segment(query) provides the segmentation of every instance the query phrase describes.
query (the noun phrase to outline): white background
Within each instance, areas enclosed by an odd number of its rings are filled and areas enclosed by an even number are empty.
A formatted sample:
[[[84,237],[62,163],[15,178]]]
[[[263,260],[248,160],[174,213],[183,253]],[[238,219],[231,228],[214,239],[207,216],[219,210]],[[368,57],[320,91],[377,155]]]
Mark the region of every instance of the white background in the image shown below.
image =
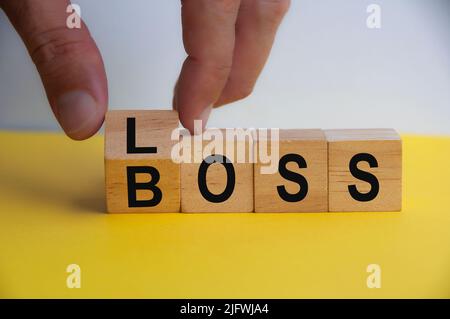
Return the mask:
[[[209,126],[230,127],[273,127],[288,128],[393,127],[402,132],[450,134],[450,0],[398,0],[392,1],[334,0],[292,0],[292,6],[281,28],[270,59],[251,97],[213,112]],[[172,89],[185,55],[181,41],[180,4],[178,0],[78,0],[82,14],[103,55],[109,80],[110,108],[170,108]],[[0,12],[0,129],[59,129],[48,106],[38,75],[21,41],[2,12]],[[372,3],[381,5],[382,29],[366,28],[367,6]]]

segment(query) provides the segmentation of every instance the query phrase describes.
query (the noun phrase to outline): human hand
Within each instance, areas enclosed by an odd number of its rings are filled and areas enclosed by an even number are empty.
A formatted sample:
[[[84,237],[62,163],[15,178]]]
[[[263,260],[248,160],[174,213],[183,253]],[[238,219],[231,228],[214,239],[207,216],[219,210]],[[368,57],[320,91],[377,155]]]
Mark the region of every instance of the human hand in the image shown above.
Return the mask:
[[[188,57],[184,63],[174,91],[173,106],[179,113],[181,123],[193,133],[194,127],[194,119],[201,119],[205,125],[212,108],[236,101],[249,95],[269,55],[277,29],[290,4],[290,0],[182,0],[182,19],[184,44]],[[79,29],[69,29],[66,25],[68,0],[0,0],[0,5],[23,40],[40,75],[51,107],[59,123],[68,136],[77,140],[85,139],[96,133],[102,125],[108,102],[108,94],[106,74],[100,53],[85,24]]]
[[[290,4],[290,0],[182,0],[182,17],[184,45],[188,56],[184,63],[179,79],[175,88],[174,101],[174,108],[178,110],[181,123],[193,133],[193,119],[201,119],[204,127],[213,107],[221,106],[247,97],[252,91],[257,79],[263,68],[272,47],[276,32]]]

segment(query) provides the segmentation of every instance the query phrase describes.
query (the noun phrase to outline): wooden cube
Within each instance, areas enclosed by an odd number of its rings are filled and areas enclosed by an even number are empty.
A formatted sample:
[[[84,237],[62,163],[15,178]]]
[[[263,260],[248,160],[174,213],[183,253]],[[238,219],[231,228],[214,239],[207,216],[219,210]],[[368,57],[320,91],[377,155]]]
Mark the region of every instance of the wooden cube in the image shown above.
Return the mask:
[[[190,151],[193,161],[181,164],[181,211],[185,213],[253,212],[253,140],[251,135],[244,138],[226,137],[225,129],[208,129],[201,135],[192,136],[184,134],[181,139],[183,145],[193,145]],[[210,147],[213,140],[222,147],[214,148]],[[239,153],[242,158],[237,158]]]
[[[180,212],[180,165],[173,162],[171,158],[172,146],[179,141],[171,141],[171,132],[178,127],[178,115],[176,111],[164,110],[146,110],[142,111],[110,111],[106,114],[105,139],[105,171],[106,189],[107,211],[111,213],[147,213]]]
[[[401,211],[402,181],[402,143],[400,137],[394,129],[356,129],[354,130],[326,130],[325,132],[328,142],[329,158],[329,210],[334,212],[343,211]]]
[[[323,212],[328,211],[328,189],[327,174],[328,170],[327,157],[327,142],[323,131],[318,129],[293,129],[279,131],[279,145],[271,144],[270,138],[266,135],[257,134],[255,153],[256,161],[254,168],[255,212],[270,212],[274,213],[291,212]],[[280,153],[276,159],[276,171],[272,174],[263,174],[260,168],[269,165],[261,162],[261,153],[265,146],[270,151],[266,154],[273,154],[278,145]]]

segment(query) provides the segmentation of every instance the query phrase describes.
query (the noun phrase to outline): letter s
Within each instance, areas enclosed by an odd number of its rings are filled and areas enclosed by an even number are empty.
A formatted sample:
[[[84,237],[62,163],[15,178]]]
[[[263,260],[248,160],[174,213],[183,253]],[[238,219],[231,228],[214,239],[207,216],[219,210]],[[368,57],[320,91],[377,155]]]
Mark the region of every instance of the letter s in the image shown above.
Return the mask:
[[[278,169],[281,176],[287,180],[297,183],[300,187],[300,189],[297,193],[293,194],[288,193],[284,185],[277,186],[277,190],[279,195],[284,201],[289,202],[297,202],[303,200],[306,196],[308,192],[308,183],[304,176],[300,174],[288,170],[286,166],[290,162],[296,162],[299,168],[306,168],[307,166],[305,159],[300,155],[291,153],[283,156],[280,160]]]
[[[360,153],[353,156],[349,163],[349,169],[352,175],[353,176],[358,179],[370,183],[371,187],[370,191],[366,193],[362,193],[357,190],[356,185],[349,185],[348,188],[349,192],[353,199],[361,202],[365,202],[373,200],[377,196],[379,192],[379,182],[377,178],[372,174],[365,171],[360,170],[357,166],[359,162],[364,161],[368,163],[370,167],[378,167],[378,163],[376,159],[373,155],[366,153]]]

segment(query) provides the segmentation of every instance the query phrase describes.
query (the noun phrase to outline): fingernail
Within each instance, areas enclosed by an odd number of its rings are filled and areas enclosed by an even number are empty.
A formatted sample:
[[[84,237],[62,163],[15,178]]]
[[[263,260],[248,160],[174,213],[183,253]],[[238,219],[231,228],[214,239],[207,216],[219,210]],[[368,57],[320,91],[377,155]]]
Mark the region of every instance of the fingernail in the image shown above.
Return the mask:
[[[212,109],[212,105],[211,105],[207,107],[199,114],[200,115],[196,118],[201,121],[201,129],[199,126],[198,128],[196,127],[194,134],[201,134],[205,128],[210,115]]]
[[[57,104],[57,115],[59,122],[65,133],[71,137],[75,137],[82,135],[87,131],[91,131],[97,117],[98,108],[95,99],[87,92],[79,90],[80,91],[72,91],[64,94],[59,97],[56,102]]]

